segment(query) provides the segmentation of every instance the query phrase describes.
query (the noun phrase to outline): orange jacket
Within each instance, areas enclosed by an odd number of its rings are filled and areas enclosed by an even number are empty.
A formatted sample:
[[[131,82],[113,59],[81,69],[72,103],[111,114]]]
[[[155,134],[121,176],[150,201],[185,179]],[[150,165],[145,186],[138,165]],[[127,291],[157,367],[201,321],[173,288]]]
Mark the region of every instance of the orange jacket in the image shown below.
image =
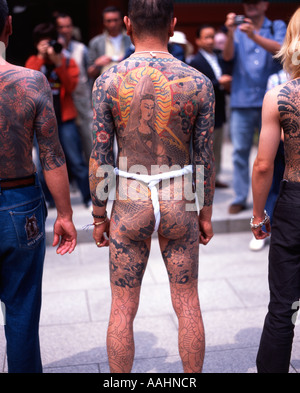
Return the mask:
[[[71,58],[68,63],[64,57],[63,62],[61,66],[54,69],[60,80],[62,86],[61,87],[60,95],[61,111],[62,121],[64,122],[75,119],[77,116],[77,111],[73,101],[72,94],[76,87],[79,79],[79,69],[75,61]],[[37,56],[31,56],[27,61],[25,65],[26,67],[34,70],[41,71],[41,69],[44,64],[44,59]]]

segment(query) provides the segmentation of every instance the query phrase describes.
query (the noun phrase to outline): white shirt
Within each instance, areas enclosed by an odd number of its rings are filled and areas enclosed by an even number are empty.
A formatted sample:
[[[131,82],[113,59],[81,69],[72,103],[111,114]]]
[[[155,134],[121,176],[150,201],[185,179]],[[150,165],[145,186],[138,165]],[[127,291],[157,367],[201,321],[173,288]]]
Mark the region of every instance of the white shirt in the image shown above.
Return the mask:
[[[209,53],[206,51],[202,49],[200,49],[200,52],[210,65],[212,68],[215,74],[217,80],[219,80],[221,78],[222,74],[222,70],[219,64],[217,56],[215,53]]]

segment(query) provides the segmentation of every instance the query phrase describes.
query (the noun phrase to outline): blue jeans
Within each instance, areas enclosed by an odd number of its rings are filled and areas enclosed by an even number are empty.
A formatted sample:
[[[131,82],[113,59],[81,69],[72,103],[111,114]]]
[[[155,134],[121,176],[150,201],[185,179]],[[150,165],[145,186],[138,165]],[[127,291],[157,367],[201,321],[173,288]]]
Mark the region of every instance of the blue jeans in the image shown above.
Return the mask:
[[[257,128],[260,132],[261,124],[261,108],[252,108],[246,109],[232,109],[231,118],[231,138],[233,146],[233,186],[235,194],[234,204],[241,204],[245,206],[247,201],[249,190],[250,181],[249,166],[249,157],[253,142],[254,133]]]
[[[71,120],[58,125],[59,135],[60,142],[66,157],[67,164],[69,173],[76,181],[83,198],[83,202],[86,203],[91,200],[89,185],[89,171],[84,158],[83,153],[80,136],[76,125],[75,121]]]
[[[0,247],[0,301],[5,304],[6,317],[5,332],[7,343],[7,349],[8,369],[9,373],[42,373],[39,339],[39,323],[41,304],[41,291],[43,267],[45,252],[45,230],[46,210],[43,196],[37,175],[36,182],[34,186],[9,190],[0,190],[0,234],[1,238]]]

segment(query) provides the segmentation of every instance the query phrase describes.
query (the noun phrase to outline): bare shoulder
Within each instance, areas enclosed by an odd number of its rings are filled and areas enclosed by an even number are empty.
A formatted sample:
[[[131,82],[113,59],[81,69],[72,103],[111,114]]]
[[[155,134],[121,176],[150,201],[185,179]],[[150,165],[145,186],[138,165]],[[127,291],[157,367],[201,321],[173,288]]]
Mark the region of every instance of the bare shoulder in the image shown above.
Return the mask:
[[[46,77],[42,72],[27,68],[19,66],[9,64],[1,69],[0,73],[2,77],[2,81],[9,83],[12,82],[16,82],[22,85],[26,88],[33,89],[40,92],[45,89],[49,89],[49,84]]]

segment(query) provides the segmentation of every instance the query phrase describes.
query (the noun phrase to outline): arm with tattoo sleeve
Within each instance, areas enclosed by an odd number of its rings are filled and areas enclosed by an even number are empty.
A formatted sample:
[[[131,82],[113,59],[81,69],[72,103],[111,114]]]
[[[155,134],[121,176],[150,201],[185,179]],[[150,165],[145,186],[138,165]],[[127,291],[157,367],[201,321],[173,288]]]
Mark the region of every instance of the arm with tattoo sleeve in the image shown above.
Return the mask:
[[[57,210],[57,219],[54,226],[54,236],[53,247],[59,245],[57,249],[57,253],[64,255],[67,252],[71,253],[74,249],[76,245],[76,231],[72,221],[72,211],[70,197],[68,177],[64,154],[59,142],[56,119],[52,103],[52,93],[45,77],[41,73],[41,79],[37,81],[37,91],[39,92],[37,106],[35,123],[34,125],[40,152],[40,159],[46,183],[54,199]]]
[[[93,205],[93,211],[95,215],[104,216],[106,208],[109,190],[113,175],[112,171],[114,163],[113,147],[114,139],[114,125],[109,96],[105,89],[105,80],[102,75],[95,83],[93,91],[94,122],[93,125],[93,147],[90,160],[89,178],[90,182],[90,188]],[[103,237],[104,232],[109,233],[109,220],[107,220],[105,225],[94,226],[94,238],[96,242],[100,242],[104,246],[108,246],[108,241]],[[105,173],[105,166],[111,169]],[[95,219],[95,222],[100,222],[104,219]]]
[[[210,81],[206,78],[204,78],[203,86],[197,86],[202,95],[201,96],[200,108],[193,136],[193,163],[195,170],[195,182],[198,201],[201,209],[199,218],[200,230],[200,243],[206,245],[213,236],[212,223],[211,224],[212,209],[215,187],[215,174],[213,148],[214,113],[215,109],[215,97],[213,87]],[[202,172],[203,176],[203,187],[200,179],[199,172]]]

